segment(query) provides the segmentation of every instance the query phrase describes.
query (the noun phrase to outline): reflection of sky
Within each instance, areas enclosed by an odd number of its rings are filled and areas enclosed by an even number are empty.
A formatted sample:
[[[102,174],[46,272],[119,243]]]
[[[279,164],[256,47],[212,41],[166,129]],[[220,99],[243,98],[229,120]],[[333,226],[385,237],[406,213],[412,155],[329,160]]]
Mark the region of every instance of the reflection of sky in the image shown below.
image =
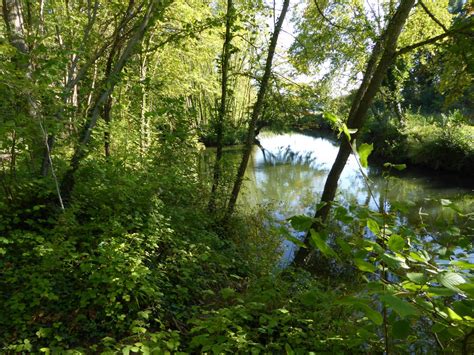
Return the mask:
[[[290,133],[277,135],[264,133],[259,136],[259,140],[264,150],[256,149],[253,155],[253,170],[255,185],[261,194],[260,199],[261,203],[276,202],[290,214],[310,212],[315,204],[315,198],[322,193],[327,175],[338,153],[338,145],[327,139],[314,137],[297,133]],[[339,184],[341,191],[350,190],[356,192],[353,197],[360,203],[364,203],[366,199],[366,192],[365,183],[359,169],[356,158],[351,155],[341,176]],[[341,200],[345,201],[344,196],[340,196]],[[277,212],[288,215],[281,210]]]
[[[247,172],[243,193],[240,203],[249,206],[255,206],[260,204],[269,205],[276,219],[282,221],[292,216],[300,214],[312,215],[322,193],[327,176],[338,152],[338,146],[329,139],[294,133],[282,134],[278,135],[264,132],[258,138],[264,150],[255,147]],[[419,223],[418,211],[429,214],[423,218],[428,225],[436,222],[451,223],[450,211],[440,206],[439,199],[445,198],[462,203],[462,196],[468,197],[460,207],[467,213],[474,210],[472,192],[469,188],[456,187],[456,182],[448,178],[438,180],[427,174],[421,175],[408,171],[403,177],[391,179],[387,185],[377,168],[364,169],[369,176],[373,198],[370,197],[366,183],[359,169],[356,158],[351,155],[340,178],[336,199],[346,206],[350,203],[367,204],[371,210],[377,210],[380,202],[380,194],[386,196],[386,208],[396,201],[411,202],[413,207],[404,219],[404,224]],[[293,242],[285,241],[282,244],[283,262],[290,260],[295,248]]]

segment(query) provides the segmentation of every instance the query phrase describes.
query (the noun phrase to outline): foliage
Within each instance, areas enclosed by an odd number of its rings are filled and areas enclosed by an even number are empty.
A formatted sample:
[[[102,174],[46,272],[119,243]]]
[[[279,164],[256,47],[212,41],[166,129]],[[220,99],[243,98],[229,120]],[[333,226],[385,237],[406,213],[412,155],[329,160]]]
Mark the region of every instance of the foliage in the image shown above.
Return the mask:
[[[405,127],[400,127],[398,120],[389,118],[382,119],[373,117],[363,132],[362,140],[375,143],[374,158],[380,160],[387,160],[397,162],[407,162],[417,165],[423,165],[435,169],[443,169],[453,171],[463,171],[470,173],[470,168],[474,162],[474,147],[473,143],[474,131],[473,126],[468,123],[466,118],[458,111],[453,111],[452,113],[435,116],[429,116],[409,113],[405,113]]]

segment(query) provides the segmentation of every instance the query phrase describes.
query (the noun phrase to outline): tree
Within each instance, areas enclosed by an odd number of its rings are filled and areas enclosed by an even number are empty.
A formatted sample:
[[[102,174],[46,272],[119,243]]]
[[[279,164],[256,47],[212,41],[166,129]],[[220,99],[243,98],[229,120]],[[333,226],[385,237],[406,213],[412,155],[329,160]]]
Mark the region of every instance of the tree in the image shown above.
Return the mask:
[[[223,46],[221,62],[221,99],[218,114],[216,132],[217,130],[217,144],[216,159],[214,165],[213,181],[211,190],[211,194],[209,204],[209,210],[214,213],[215,209],[215,203],[217,190],[221,174],[221,165],[223,146],[223,132],[226,113],[227,87],[229,64],[231,52],[231,46],[232,34],[231,34],[234,12],[232,0],[227,0],[226,24],[225,29],[225,38]]]
[[[252,149],[255,139],[255,134],[256,126],[261,114],[263,108],[265,96],[270,78],[273,59],[278,39],[289,5],[289,0],[284,0],[282,9],[270,41],[264,72],[261,80],[256,102],[254,105],[248,126],[246,139],[241,161],[238,170],[228,204],[224,220],[227,221],[232,215],[234,211],[236,202],[239,194]]]
[[[336,192],[339,178],[350,154],[352,150],[351,146],[357,136],[357,132],[362,126],[368,110],[377,92],[388,69],[393,62],[396,51],[397,41],[412,8],[415,4],[415,0],[402,0],[397,10],[389,22],[380,39],[375,45],[368,61],[362,82],[353,101],[347,122],[347,128],[357,131],[351,137],[350,142],[345,136],[342,141],[338,154],[327,178],[321,199],[322,207],[317,210],[315,216],[320,222],[314,223],[312,228],[319,229],[326,219],[329,213],[330,208],[330,204],[334,199]],[[309,253],[309,248],[300,248],[295,258],[295,263],[301,265],[305,263]]]
[[[160,16],[169,4],[169,2],[157,3],[151,0],[147,5],[143,17],[133,35],[128,41],[109,74],[110,75],[105,78],[102,91],[98,96],[95,102],[89,118],[83,126],[81,136],[70,161],[70,166],[63,178],[61,182],[61,190],[65,200],[69,200],[74,184],[74,174],[79,167],[80,161],[85,157],[87,153],[86,149],[91,137],[92,132],[96,124],[103,106],[106,103],[120,78],[120,75],[125,65],[129,59],[134,53],[136,47],[142,40],[146,32],[157,17]]]

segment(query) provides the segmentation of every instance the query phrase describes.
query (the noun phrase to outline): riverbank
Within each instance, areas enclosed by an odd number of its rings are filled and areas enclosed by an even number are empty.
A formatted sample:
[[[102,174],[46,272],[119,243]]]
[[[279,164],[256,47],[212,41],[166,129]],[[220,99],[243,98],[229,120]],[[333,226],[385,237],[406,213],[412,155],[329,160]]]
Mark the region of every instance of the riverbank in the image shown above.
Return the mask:
[[[440,117],[408,114],[402,126],[396,119],[391,118],[380,120],[370,119],[361,136],[362,141],[374,144],[374,150],[369,159],[382,163],[388,161],[394,163],[403,163],[413,166],[418,166],[438,171],[444,171],[455,172],[474,176],[474,127],[461,118],[445,116]]]

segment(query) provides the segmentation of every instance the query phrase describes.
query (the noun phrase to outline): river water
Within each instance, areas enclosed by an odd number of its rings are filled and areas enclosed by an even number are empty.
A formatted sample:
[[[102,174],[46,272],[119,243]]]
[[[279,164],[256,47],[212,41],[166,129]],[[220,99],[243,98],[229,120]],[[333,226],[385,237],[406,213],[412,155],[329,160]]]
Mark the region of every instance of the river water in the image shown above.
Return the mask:
[[[316,204],[320,198],[326,178],[338,151],[338,144],[334,139],[310,134],[295,133],[277,134],[265,132],[258,136],[262,149],[255,146],[247,171],[246,179],[239,203],[241,207],[254,207],[258,205],[269,205],[278,220],[283,220],[298,214],[312,215]],[[381,168],[373,165],[363,169],[364,173],[370,178],[369,184],[373,198],[369,193],[369,189],[355,157],[351,155],[341,177],[336,199],[343,204],[355,203],[368,205],[372,209],[377,210],[382,193],[387,208],[398,202],[408,203],[409,209],[404,223],[417,224],[422,217],[426,224],[441,225],[445,228],[451,224],[455,228],[456,220],[455,213],[450,209],[442,206],[439,199],[448,199],[455,203],[457,207],[465,213],[474,212],[474,180],[455,174],[441,174],[431,171],[421,171],[410,167],[388,180],[383,178]],[[287,241],[283,243],[284,252],[283,260],[290,260],[295,248],[293,243]]]

